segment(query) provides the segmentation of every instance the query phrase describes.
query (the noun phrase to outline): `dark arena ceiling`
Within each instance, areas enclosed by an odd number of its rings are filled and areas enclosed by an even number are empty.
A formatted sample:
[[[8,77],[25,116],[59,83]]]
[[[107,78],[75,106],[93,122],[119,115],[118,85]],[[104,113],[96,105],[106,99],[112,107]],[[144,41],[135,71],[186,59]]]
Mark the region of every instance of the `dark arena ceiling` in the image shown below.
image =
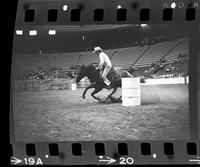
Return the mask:
[[[113,49],[118,48],[135,46],[140,45],[140,46],[149,45],[160,42],[164,41],[173,40],[184,37],[188,36],[187,32],[183,31],[187,29],[185,27],[183,30],[181,25],[172,26],[172,25],[151,26],[153,25],[139,25],[126,24],[122,25],[96,25],[74,26],[38,26],[34,28],[32,27],[17,27],[16,30],[23,30],[23,35],[15,35],[14,53],[18,54],[22,53],[24,54],[39,53],[40,49],[44,53],[60,53],[73,52],[92,51],[95,46],[100,46],[104,49]],[[30,36],[29,33],[30,30],[37,30],[37,36]],[[49,35],[47,30],[56,30],[56,35]]]

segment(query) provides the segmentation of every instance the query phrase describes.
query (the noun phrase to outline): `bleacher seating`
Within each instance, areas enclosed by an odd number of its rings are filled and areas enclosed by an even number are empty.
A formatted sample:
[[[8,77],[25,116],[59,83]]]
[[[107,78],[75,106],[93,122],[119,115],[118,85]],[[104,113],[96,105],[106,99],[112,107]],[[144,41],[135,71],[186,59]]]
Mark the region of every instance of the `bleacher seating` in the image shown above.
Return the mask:
[[[15,54],[13,57],[13,61],[12,66],[13,70],[18,70],[22,72],[25,71],[33,71],[37,69],[37,67],[44,67],[45,63],[44,65],[45,61],[44,58],[40,57],[34,57],[34,55],[30,54]]]
[[[152,75],[159,76],[163,76],[173,74],[176,76],[182,75],[187,76],[189,71],[189,60],[187,59],[182,61],[177,62],[175,61],[171,63],[165,64],[165,67],[161,70],[157,71],[159,72],[148,74],[150,73],[145,73],[145,70],[150,71],[148,70],[152,67],[142,67],[138,68],[138,70],[132,74],[135,76],[146,76],[146,78],[152,77],[150,76]],[[168,70],[171,64],[172,69],[168,71],[167,68]]]
[[[80,65],[84,64],[86,65],[90,63],[97,63],[99,62],[99,58],[90,51],[91,52],[81,52],[67,53],[63,53],[47,54],[49,59],[50,67],[57,67],[61,68],[65,70],[69,69],[72,64],[74,65],[75,64],[76,65],[79,58],[79,63]],[[126,48],[124,48],[105,50],[105,51],[110,57],[112,55],[114,51],[118,50],[117,54],[112,57],[112,62],[114,66],[127,67],[131,65],[137,58],[140,55],[144,48],[138,47],[130,47]],[[15,62],[18,68],[23,71],[32,70],[36,70],[38,66],[42,67],[47,66],[47,60],[43,56],[39,56],[35,57],[31,54],[27,55],[23,54],[21,55],[14,55]],[[83,55],[81,56],[80,56],[80,60],[78,55]]]
[[[177,57],[180,53],[182,54],[186,54],[186,55],[190,54],[188,53],[189,51],[189,47],[188,49],[189,44],[188,43],[188,39],[184,39],[184,42],[182,43],[178,46],[169,54],[165,57],[167,61],[165,62],[167,63],[171,63],[175,61]]]
[[[118,66],[124,68],[130,67],[140,55],[144,50],[145,49],[147,48],[145,47],[131,47],[127,48],[122,48],[118,49],[118,53],[114,56],[113,55],[112,62],[114,66]],[[110,49],[110,53],[112,52]]]
[[[14,61],[13,70],[26,71],[37,71],[38,67],[43,67],[43,69],[48,69],[48,61],[49,59],[49,64],[51,68],[53,67],[62,68],[62,70],[69,70],[71,65],[76,65],[79,58],[79,65],[85,64],[86,65],[90,63],[99,63],[99,58],[90,51],[88,52],[84,52],[62,53],[46,54],[42,55],[32,54],[28,54],[14,55],[13,59]],[[188,39],[185,37],[184,41],[168,54],[166,55],[169,51],[171,49],[178,43],[184,39],[180,39],[175,41],[171,41],[163,42],[155,44],[139,59],[135,65],[138,69],[135,73],[135,75],[144,74],[144,71],[148,69],[152,63],[157,61],[164,56],[166,60],[165,64],[174,63],[180,53],[188,55]],[[113,56],[111,60],[113,65],[128,69],[144,51],[148,46],[139,47],[138,45],[134,47],[130,47],[114,49],[104,50],[110,56],[116,51],[118,52]],[[185,69],[185,65],[180,65],[180,67]],[[48,55],[48,59],[43,56]]]
[[[138,67],[142,67],[151,65],[152,63],[157,61],[163,56],[175,45],[180,42],[180,40],[182,40],[184,39],[180,39],[177,41],[174,42],[170,41],[158,43],[152,46],[141,58],[137,63],[136,66]],[[170,63],[174,61],[179,53],[184,53],[188,54],[188,47],[187,49],[188,44],[188,40],[186,38],[183,43],[182,43],[170,53],[165,57],[166,61],[166,63]]]

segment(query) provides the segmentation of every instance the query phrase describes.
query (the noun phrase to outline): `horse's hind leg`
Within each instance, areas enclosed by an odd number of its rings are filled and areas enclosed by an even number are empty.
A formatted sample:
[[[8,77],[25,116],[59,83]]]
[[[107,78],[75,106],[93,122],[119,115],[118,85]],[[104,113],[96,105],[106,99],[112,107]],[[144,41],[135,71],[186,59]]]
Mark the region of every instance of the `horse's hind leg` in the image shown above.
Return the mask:
[[[88,90],[88,89],[96,87],[95,86],[95,84],[92,84],[87,87],[85,89],[82,96],[83,100],[85,97],[85,95]]]
[[[103,89],[101,88],[96,88],[91,94],[91,96],[95,99],[100,101],[100,98],[98,98],[94,95],[96,94]]]
[[[117,88],[118,87],[115,87],[112,92],[112,93],[107,96],[107,100],[108,99],[116,92]]]
[[[122,96],[121,95],[118,99],[118,101],[121,101],[122,100]]]

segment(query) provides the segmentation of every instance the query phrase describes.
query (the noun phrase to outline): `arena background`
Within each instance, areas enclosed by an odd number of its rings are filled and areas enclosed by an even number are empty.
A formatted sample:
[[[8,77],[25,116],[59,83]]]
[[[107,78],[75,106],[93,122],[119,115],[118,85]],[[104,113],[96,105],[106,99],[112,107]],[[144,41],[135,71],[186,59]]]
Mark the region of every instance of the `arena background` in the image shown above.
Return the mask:
[[[14,115],[15,135],[16,140],[21,141],[52,141],[83,140],[155,140],[172,139],[181,140],[190,138],[189,112],[189,91],[188,87],[189,81],[189,44],[186,32],[181,29],[170,26],[126,25],[111,25],[97,26],[96,25],[83,27],[57,27],[55,36],[53,37],[45,33],[46,28],[40,28],[41,34],[33,38],[25,34],[15,38],[19,41],[14,49],[14,54],[12,62],[12,103]],[[117,66],[128,71],[135,77],[141,77],[141,96],[142,104],[139,106],[129,107],[125,107],[120,103],[115,103],[107,102],[101,103],[93,99],[90,95],[92,89],[88,91],[85,100],[81,97],[85,87],[89,85],[88,79],[84,78],[80,83],[76,84],[75,79],[78,67],[82,65],[86,65],[90,63],[98,63],[98,57],[92,54],[92,49],[96,46],[101,46],[109,56],[114,66]],[[108,90],[103,90],[97,95],[103,99],[111,92]],[[118,98],[121,94],[120,88],[114,96]],[[74,84],[78,88],[73,90]],[[27,39],[24,43],[22,39]]]

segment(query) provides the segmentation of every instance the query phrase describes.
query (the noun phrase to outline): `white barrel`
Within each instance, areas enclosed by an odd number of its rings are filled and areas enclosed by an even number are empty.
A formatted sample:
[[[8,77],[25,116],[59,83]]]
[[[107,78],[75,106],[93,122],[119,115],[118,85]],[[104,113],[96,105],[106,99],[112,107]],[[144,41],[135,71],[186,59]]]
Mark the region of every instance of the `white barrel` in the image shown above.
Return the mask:
[[[71,88],[71,90],[77,90],[76,83],[72,83]]]
[[[122,105],[125,106],[132,106],[141,105],[141,96],[140,81],[140,77],[135,77],[137,78],[122,78]]]
[[[77,84],[75,83],[71,80],[66,82],[65,83],[65,89],[70,90],[77,90]]]
[[[189,84],[189,76],[187,76],[186,79],[186,84]]]

